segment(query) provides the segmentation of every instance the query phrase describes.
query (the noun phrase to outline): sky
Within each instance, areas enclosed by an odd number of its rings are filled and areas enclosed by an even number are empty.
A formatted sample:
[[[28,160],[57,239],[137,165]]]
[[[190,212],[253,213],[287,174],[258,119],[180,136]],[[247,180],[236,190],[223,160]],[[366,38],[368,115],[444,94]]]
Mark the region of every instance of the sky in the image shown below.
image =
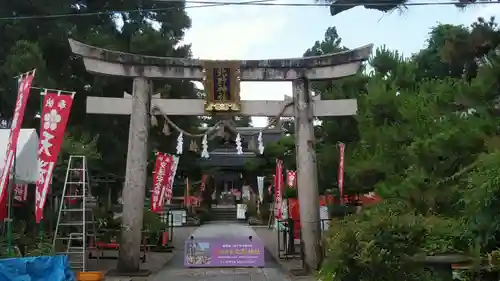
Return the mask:
[[[406,11],[388,13],[357,7],[332,17],[328,7],[246,6],[240,5],[196,8],[186,9],[192,21],[192,28],[186,32],[185,43],[191,43],[194,57],[202,59],[264,59],[301,57],[306,49],[312,47],[315,41],[323,39],[326,28],[335,25],[345,47],[354,48],[372,43],[377,47],[385,45],[389,49],[396,50],[405,55],[410,55],[424,47],[427,36],[431,28],[439,23],[469,25],[479,17],[488,18],[494,16],[500,20],[500,4],[470,6],[464,10],[449,5],[443,6],[409,6]],[[285,95],[292,95],[291,82],[241,82],[241,99],[246,100],[283,100]],[[252,122],[255,127],[266,126],[267,120],[263,117],[253,117]],[[275,3],[314,3],[314,0],[276,0]],[[227,0],[223,2],[242,2],[242,0]]]

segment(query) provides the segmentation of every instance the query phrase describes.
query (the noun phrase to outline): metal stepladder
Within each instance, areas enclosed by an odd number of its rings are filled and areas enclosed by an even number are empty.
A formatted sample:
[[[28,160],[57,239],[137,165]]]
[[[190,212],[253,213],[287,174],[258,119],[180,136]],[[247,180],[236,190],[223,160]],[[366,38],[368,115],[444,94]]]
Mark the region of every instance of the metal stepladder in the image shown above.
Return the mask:
[[[78,271],[87,271],[87,257],[89,253],[94,247],[96,230],[94,220],[93,208],[96,204],[96,200],[91,195],[90,189],[88,168],[85,156],[70,155],[68,163],[63,191],[59,205],[58,217],[54,235],[52,249],[57,254],[63,254],[69,257],[71,268]]]

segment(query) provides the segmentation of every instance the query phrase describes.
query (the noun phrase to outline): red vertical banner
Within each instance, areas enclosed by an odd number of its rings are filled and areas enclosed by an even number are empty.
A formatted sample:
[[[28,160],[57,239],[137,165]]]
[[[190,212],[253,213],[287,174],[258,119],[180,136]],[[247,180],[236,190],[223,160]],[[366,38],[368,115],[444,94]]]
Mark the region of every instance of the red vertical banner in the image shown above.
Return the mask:
[[[289,198],[288,201],[289,207],[288,205],[289,216],[294,222],[294,239],[300,239],[300,228],[301,230],[300,218],[299,203],[297,198]]]
[[[287,186],[291,188],[295,188],[296,186],[296,171],[287,170]]]
[[[18,92],[11,124],[10,132],[4,161],[0,174],[0,208],[7,203],[5,199],[7,192],[9,174],[11,170],[16,154],[17,145],[26,107],[30,92],[32,83],[35,75],[35,69],[33,71],[20,75],[18,86]]]
[[[6,218],[7,218],[8,213],[7,202],[7,196],[5,196],[3,200],[0,201],[0,221],[2,221]]]
[[[64,137],[66,127],[72,106],[74,94],[62,94],[60,92],[46,92],[44,97],[41,116],[42,120],[42,125],[40,129],[40,139],[38,155],[39,169],[39,176],[36,185],[36,191],[35,214],[37,224],[43,217],[43,212],[53,173]]]
[[[205,190],[206,186],[207,175],[203,174],[201,179],[200,190],[199,194],[198,195],[198,203],[202,203],[201,202],[203,199],[203,194]]]
[[[274,184],[275,182],[275,217],[280,220],[283,216],[282,212],[283,190],[283,161],[278,159],[276,161],[276,170]]]
[[[152,212],[159,213],[163,211],[164,201],[164,196],[167,184],[169,183],[171,174],[170,172],[173,160],[172,156],[164,153],[158,152],[156,156],[155,168],[153,178],[153,183],[151,199],[151,208]]]
[[[344,201],[344,162],[345,144],[341,142],[339,144],[339,160],[338,179],[338,184],[340,199],[340,200],[341,205]]]
[[[169,194],[171,195],[171,187],[169,190],[169,187],[172,181],[172,177],[174,177],[172,170],[177,167],[176,164],[175,156],[167,154],[165,154],[165,161],[167,161],[166,170],[166,176],[161,187],[159,200],[158,203],[159,203],[160,211],[163,210],[163,209],[165,202],[166,195]]]
[[[190,199],[190,189],[189,180],[186,176],[186,183],[185,198],[184,203],[185,201],[185,206],[190,207],[191,204]]]
[[[202,175],[200,187],[200,192],[203,193],[205,189],[206,185],[206,183],[207,175]]]

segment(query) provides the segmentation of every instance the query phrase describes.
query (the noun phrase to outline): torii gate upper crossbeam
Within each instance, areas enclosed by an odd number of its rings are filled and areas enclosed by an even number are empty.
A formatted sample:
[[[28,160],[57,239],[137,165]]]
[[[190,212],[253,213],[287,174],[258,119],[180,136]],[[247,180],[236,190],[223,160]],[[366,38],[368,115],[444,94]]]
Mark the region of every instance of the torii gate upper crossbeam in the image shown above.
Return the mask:
[[[204,79],[203,63],[209,60],[146,56],[126,53],[95,47],[70,39],[69,40],[72,51],[83,58],[84,63],[88,71],[99,74],[132,77],[161,78],[173,78],[199,80]],[[302,58],[255,60],[238,60],[241,70],[241,81],[292,81],[304,77],[310,80],[319,80],[337,78],[353,75],[359,69],[361,62],[368,59],[374,45],[370,44],[359,48],[332,54]]]

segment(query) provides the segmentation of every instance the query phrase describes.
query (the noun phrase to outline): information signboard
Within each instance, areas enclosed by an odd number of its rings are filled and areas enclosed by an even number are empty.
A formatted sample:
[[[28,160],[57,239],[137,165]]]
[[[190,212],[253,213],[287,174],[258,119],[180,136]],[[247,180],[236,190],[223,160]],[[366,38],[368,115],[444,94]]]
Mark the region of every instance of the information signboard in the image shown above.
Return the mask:
[[[264,257],[264,244],[258,239],[253,240],[247,239],[194,239],[196,238],[186,240],[185,247],[184,263],[185,267],[264,267],[265,260]]]

